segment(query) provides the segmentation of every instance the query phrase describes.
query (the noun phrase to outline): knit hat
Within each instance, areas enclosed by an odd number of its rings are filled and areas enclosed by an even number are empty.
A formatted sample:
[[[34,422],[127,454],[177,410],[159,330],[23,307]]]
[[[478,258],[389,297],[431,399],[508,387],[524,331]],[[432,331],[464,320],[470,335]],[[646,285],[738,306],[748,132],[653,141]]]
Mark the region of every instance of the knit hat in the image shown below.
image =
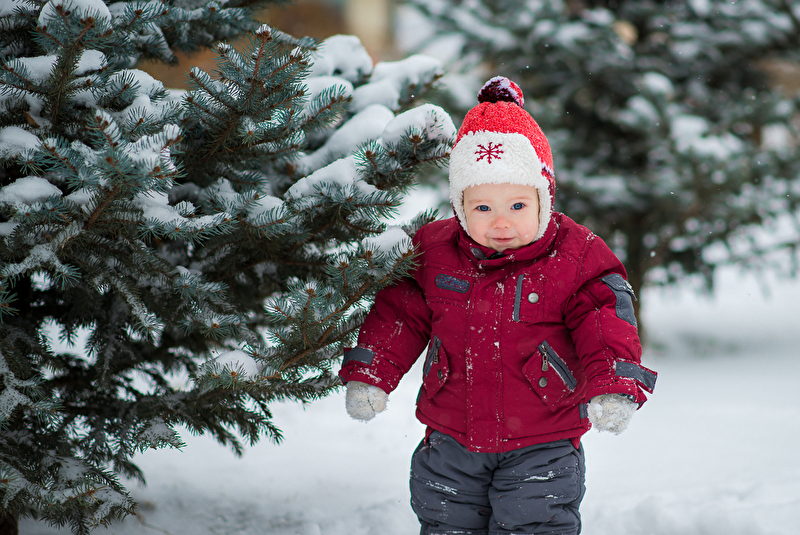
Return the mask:
[[[539,196],[539,229],[534,241],[542,237],[550,221],[555,190],[555,182],[552,158],[549,143],[538,125],[527,111],[523,109],[524,99],[521,89],[507,78],[498,76],[490,79],[478,93],[478,104],[468,112],[458,132],[456,143],[451,153],[449,169],[450,195],[455,212],[463,228],[467,231],[466,216],[463,205],[463,192],[467,187],[489,183],[500,184],[530,185],[537,188]]]

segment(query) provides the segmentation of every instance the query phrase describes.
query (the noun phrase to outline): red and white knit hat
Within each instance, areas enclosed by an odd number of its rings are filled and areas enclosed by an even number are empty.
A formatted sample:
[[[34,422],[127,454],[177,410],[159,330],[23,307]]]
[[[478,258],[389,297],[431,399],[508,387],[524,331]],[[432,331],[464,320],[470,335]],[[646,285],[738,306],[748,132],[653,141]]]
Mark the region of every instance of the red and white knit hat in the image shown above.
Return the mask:
[[[539,194],[539,230],[534,240],[538,240],[545,233],[551,217],[555,186],[552,157],[549,144],[541,129],[528,112],[523,109],[524,99],[521,89],[506,77],[491,78],[478,93],[478,104],[468,112],[459,130],[454,148],[451,153],[449,169],[450,195],[455,212],[462,226],[467,229],[463,200],[463,192],[467,187],[489,183],[498,184],[504,183],[535,186]]]

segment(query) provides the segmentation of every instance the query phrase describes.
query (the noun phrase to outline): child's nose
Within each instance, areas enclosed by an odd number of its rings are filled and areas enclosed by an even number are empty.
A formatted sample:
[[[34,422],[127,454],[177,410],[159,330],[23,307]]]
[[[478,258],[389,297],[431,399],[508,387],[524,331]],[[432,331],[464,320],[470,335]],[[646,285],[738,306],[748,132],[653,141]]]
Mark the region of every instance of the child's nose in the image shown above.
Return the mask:
[[[498,214],[493,220],[493,228],[507,228],[509,225],[509,221],[504,214]]]

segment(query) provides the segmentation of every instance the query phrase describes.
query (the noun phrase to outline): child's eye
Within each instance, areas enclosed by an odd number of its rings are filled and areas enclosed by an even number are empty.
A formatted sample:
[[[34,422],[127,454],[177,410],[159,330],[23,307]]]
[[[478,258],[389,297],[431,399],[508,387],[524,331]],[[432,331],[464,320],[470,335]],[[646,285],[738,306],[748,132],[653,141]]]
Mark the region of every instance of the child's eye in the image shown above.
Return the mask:
[[[513,210],[520,210],[525,206],[524,203],[520,202],[516,202],[512,207]]]
[[[486,205],[479,205],[475,208],[480,211],[485,212],[489,211],[491,209]]]

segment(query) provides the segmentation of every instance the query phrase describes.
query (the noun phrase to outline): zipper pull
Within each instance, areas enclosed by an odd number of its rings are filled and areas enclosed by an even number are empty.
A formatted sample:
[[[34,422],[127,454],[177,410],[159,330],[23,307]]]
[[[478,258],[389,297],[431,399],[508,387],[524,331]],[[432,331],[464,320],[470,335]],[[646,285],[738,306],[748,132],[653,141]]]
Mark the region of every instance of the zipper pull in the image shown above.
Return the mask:
[[[548,361],[546,352],[542,351],[542,364],[541,368],[542,372],[547,372],[549,368],[549,363]]]

